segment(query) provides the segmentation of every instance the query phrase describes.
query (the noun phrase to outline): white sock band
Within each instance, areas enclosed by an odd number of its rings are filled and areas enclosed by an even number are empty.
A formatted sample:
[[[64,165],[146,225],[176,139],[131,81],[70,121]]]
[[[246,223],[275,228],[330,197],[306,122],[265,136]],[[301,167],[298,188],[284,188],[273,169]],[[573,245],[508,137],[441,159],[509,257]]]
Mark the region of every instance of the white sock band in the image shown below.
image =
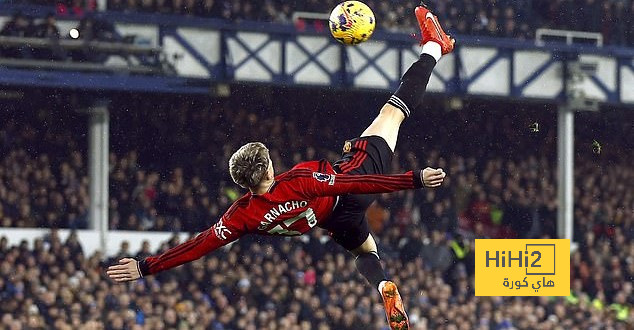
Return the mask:
[[[387,103],[388,103],[396,107],[402,111],[406,118],[410,116],[410,110],[406,104],[399,98],[395,95],[392,95],[388,101]],[[378,259],[378,254],[377,257]]]
[[[382,290],[385,285],[387,281],[384,280],[380,282],[378,286],[379,293],[382,294]]]
[[[422,49],[421,54],[427,54],[433,56],[437,63],[440,58],[441,58],[442,54],[441,46],[436,42],[432,41],[428,41],[423,45]]]

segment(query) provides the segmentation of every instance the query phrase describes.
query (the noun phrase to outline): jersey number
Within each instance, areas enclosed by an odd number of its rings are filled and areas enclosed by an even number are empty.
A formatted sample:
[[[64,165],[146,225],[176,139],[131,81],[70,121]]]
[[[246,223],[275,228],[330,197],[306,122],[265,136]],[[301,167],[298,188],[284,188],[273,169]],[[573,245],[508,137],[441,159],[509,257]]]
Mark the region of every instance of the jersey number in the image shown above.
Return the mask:
[[[306,219],[308,224],[311,229],[318,223],[316,217],[312,208],[309,208],[297,216],[283,221],[283,224],[288,228],[296,222],[304,218]],[[279,224],[274,227],[268,231],[269,234],[284,235],[290,236],[301,235],[301,233],[297,231],[285,229]]]

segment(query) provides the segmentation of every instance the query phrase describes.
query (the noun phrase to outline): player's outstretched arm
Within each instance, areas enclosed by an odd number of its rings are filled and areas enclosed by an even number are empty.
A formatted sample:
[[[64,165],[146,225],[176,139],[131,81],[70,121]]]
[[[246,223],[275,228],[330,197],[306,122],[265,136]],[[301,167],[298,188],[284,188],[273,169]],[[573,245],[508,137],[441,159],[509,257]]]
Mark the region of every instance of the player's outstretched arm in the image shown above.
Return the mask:
[[[302,190],[308,197],[331,196],[346,194],[363,194],[386,193],[410,189],[414,189],[426,187],[434,188],[441,185],[446,175],[442,169],[433,169],[429,167],[419,171],[410,171],[403,174],[383,175],[355,175],[325,174],[303,169],[294,170],[301,183]]]
[[[245,234],[245,230],[236,224],[237,219],[232,219],[236,221],[226,221],[224,215],[221,220],[205,231],[197,235],[196,237],[174,247],[159,255],[148,257],[142,260],[137,260],[130,258],[124,258],[119,260],[119,264],[110,266],[107,271],[107,275],[115,281],[122,282],[133,281],[145,276],[176,267],[185,263],[198,259],[208,253],[237,239]]]

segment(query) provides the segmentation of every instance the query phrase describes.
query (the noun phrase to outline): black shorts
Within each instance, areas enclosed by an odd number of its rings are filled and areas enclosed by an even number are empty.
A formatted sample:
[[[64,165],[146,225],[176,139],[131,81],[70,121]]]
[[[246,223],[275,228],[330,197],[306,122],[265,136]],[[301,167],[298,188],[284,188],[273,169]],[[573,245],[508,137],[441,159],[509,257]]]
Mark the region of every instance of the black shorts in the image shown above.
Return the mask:
[[[335,241],[348,250],[352,250],[360,246],[367,238],[370,233],[369,225],[365,217],[366,208],[375,200],[375,195],[343,195],[339,197],[338,202],[331,216],[321,227],[329,231]],[[336,172],[340,174],[352,175],[375,174],[383,174],[388,173],[394,153],[383,138],[378,136],[367,136],[345,141],[342,158],[333,165]]]

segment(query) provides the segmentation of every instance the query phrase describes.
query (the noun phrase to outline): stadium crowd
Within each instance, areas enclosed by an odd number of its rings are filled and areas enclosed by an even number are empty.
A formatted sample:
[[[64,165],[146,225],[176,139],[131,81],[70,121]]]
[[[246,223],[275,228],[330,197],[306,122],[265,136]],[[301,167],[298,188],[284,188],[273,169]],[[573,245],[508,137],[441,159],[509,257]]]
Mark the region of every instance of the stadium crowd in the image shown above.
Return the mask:
[[[10,248],[4,239],[0,240],[0,293],[3,303],[0,307],[0,322],[5,329],[37,328],[80,329],[386,329],[384,313],[378,293],[359,276],[348,254],[332,243],[319,229],[304,239],[245,238],[224,251],[219,251],[186,266],[126,285],[116,284],[104,278],[105,267],[120,256],[135,255],[142,258],[150,253],[147,248],[134,251],[125,248],[115,257],[104,262],[99,254],[85,256],[74,235],[62,243],[54,230],[47,238],[35,240],[33,249],[24,244]],[[395,247],[395,251],[384,249],[383,257],[406,300],[413,329],[629,329],[634,319],[631,277],[634,273],[632,262],[623,265],[619,262],[634,259],[634,243],[624,241],[621,233],[616,233],[614,241],[623,244],[613,248],[608,238],[588,235],[582,242],[582,249],[573,255],[572,295],[564,298],[539,297],[525,298],[474,297],[469,266],[471,254],[454,264],[448,238],[443,233],[415,228],[410,236],[397,229],[381,237],[382,245]],[[421,256],[399,257],[398,253],[411,253],[412,244],[395,244],[408,238],[420,246]],[[594,293],[584,290],[585,281],[597,289]],[[428,260],[428,255],[437,255],[443,264]],[[177,242],[171,240],[162,249]]]
[[[432,165],[445,168],[449,176],[445,188],[383,195],[368,214],[382,254],[406,301],[414,329],[487,329],[630,328],[634,322],[632,283],[634,276],[634,232],[632,224],[633,186],[631,121],[592,114],[579,115],[577,127],[592,127],[577,132],[575,236],[580,248],[571,257],[571,296],[564,298],[486,298],[473,296],[473,239],[485,237],[554,237],[556,213],[555,116],[553,109],[537,111],[528,107],[510,115],[503,106],[471,101],[463,111],[443,112],[441,102],[429,96],[427,111],[416,112],[404,126],[393,166],[395,171]],[[33,327],[131,329],[385,329],[385,321],[378,294],[358,275],[348,255],[320,229],[301,239],[248,237],[193,264],[127,285],[116,285],[104,278],[104,268],[124,255],[146,256],[154,252],[133,241],[112,258],[84,255],[74,236],[62,243],[54,232],[31,248],[26,245],[10,247],[0,239],[0,297],[0,321],[5,328]],[[210,226],[239,194],[226,173],[227,158],[235,148],[247,141],[262,140],[268,144],[278,173],[300,161],[324,157],[334,161],[344,138],[354,137],[369,121],[385,95],[366,95],[363,99],[335,94],[341,104],[321,109],[323,95],[248,89],[249,99],[236,96],[229,100],[168,102],[160,99],[150,102],[142,96],[114,100],[112,106],[110,173],[110,226],[117,229],[186,231],[194,232]],[[3,158],[0,163],[0,198],[2,226],[78,228],[86,227],[87,188],[85,116],[68,110],[69,100],[60,97],[49,100],[34,113],[19,113],[25,104],[6,106],[0,137]],[[604,146],[600,154],[592,152],[590,140],[599,139]],[[528,128],[535,120],[541,123],[538,133]],[[171,240],[161,250],[177,243]]]
[[[524,0],[520,1],[500,0],[451,0],[447,1],[429,0],[428,2],[440,17],[446,29],[452,33],[526,39],[532,39],[537,28],[552,28],[602,33],[607,44],[634,46],[634,0],[584,0],[580,7],[578,1],[570,0],[549,1],[545,0]],[[270,0],[264,1],[238,0],[108,0],[108,9],[112,11],[171,14],[218,18],[236,21],[257,21],[274,22],[292,24],[292,13],[300,11],[327,13],[339,2],[334,0],[320,1],[315,0],[293,1]],[[416,23],[410,13],[416,2],[379,1],[367,0],[366,3],[376,12],[379,29],[394,31],[413,31]],[[58,13],[66,15],[82,15],[87,11],[93,11],[97,2],[93,0],[58,1]],[[50,4],[50,1],[30,0],[36,3]],[[323,29],[323,24],[316,27]],[[300,22],[299,26],[306,26]]]

